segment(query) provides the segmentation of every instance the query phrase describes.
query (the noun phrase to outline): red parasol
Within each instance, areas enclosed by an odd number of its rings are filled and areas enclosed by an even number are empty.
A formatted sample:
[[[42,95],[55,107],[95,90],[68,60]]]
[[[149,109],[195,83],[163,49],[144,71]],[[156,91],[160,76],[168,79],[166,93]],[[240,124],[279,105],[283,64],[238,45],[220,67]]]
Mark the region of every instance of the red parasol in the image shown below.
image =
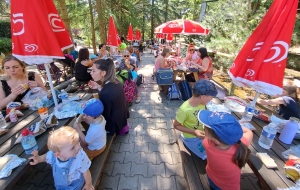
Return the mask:
[[[157,33],[156,36],[157,39],[164,39],[164,34],[160,33]]]
[[[239,86],[247,85],[255,89],[260,93],[265,93],[269,95],[275,95],[282,94],[282,90],[284,71],[286,64],[289,46],[295,22],[298,3],[298,0],[274,0],[274,1],[270,8],[261,22],[247,41],[237,56],[228,73],[235,84]]]
[[[172,37],[174,37],[173,34],[167,34],[167,36],[166,41],[169,42],[173,41],[174,38]]]
[[[204,27],[199,23],[194,21],[181,19],[179,19],[175,20],[169,21],[155,28],[154,31],[156,33],[160,33],[169,34],[169,33],[173,34],[177,34],[196,35],[205,35],[209,34],[209,30]]]
[[[12,42],[12,55],[30,65],[35,64],[45,64],[46,71],[53,96],[55,104],[57,105],[57,101],[54,90],[49,69],[49,63],[53,62],[53,59],[64,59],[63,50],[73,46],[71,39],[52,1],[50,0],[31,0],[29,4],[27,0],[11,0],[11,20]]]
[[[115,26],[114,21],[112,16],[110,16],[109,23],[108,32],[107,43],[106,41],[107,46],[111,46],[116,47],[120,45],[121,43],[120,39],[118,35],[117,30]]]
[[[136,29],[136,40],[139,41],[141,40],[141,33],[139,29]]]
[[[130,24],[128,31],[127,37],[127,41],[133,41],[134,40],[133,37],[133,31],[131,23]]]

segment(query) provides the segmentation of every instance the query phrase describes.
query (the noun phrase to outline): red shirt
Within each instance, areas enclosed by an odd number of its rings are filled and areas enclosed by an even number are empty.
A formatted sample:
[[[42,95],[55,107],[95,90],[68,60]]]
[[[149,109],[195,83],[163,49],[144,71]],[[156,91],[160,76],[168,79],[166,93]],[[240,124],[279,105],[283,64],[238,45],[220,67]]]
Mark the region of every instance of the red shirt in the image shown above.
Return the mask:
[[[241,171],[239,167],[234,163],[233,163],[232,159],[237,149],[237,145],[235,145],[231,146],[228,150],[221,150],[217,149],[212,141],[209,141],[206,137],[203,141],[203,145],[206,151],[207,157],[207,163],[206,170],[209,177],[213,182],[215,185],[224,190],[240,190],[240,179]],[[248,147],[249,143],[247,139],[243,137],[241,140]]]

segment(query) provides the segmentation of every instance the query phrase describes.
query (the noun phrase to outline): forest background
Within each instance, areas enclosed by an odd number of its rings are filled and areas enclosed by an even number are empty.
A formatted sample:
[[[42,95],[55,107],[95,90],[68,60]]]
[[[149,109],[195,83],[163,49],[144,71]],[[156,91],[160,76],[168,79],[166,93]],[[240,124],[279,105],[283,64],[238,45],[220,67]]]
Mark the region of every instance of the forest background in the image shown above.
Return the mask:
[[[200,23],[211,31],[208,36],[179,36],[185,39],[185,43],[193,42],[198,46],[203,46],[214,52],[221,52],[233,56],[218,56],[214,58],[218,60],[216,66],[225,70],[232,64],[234,58],[237,54],[253,31],[257,26],[274,0],[238,0],[234,1],[228,0],[53,0],[59,13],[74,41],[81,41],[87,46],[91,47],[96,51],[98,44],[106,42],[108,23],[110,14],[113,16],[119,35],[126,36],[130,22],[135,30],[140,28],[143,40],[148,40],[156,37],[153,32],[155,27],[167,21],[182,18],[200,21],[200,16],[201,8],[206,4],[205,15]],[[11,53],[10,12],[10,0],[0,0],[0,52],[7,53]],[[291,44],[287,67],[300,71],[300,57],[293,50],[297,50],[300,43],[300,29],[299,14],[297,14],[297,18]],[[179,39],[178,35],[175,39]]]

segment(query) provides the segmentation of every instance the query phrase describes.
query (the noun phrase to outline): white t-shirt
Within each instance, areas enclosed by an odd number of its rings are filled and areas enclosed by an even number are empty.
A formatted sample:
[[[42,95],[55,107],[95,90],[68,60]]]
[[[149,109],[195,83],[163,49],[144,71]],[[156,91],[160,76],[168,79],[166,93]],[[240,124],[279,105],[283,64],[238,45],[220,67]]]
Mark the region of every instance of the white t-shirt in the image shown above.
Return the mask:
[[[106,122],[105,118],[102,116],[101,115],[102,120],[101,124],[99,121],[94,123],[90,125],[86,135],[85,140],[88,144],[88,149],[91,150],[100,150],[106,143],[106,132],[105,128]]]
[[[91,162],[90,160],[82,148],[78,151],[78,152],[69,169],[68,181],[69,185],[72,181],[79,179],[81,175],[81,173],[85,173],[89,168],[91,164]],[[53,161],[53,151],[48,151],[46,155],[46,162],[51,165]],[[67,165],[67,162],[62,162],[57,159],[59,158],[54,157],[55,159],[54,163],[59,167],[63,167]]]

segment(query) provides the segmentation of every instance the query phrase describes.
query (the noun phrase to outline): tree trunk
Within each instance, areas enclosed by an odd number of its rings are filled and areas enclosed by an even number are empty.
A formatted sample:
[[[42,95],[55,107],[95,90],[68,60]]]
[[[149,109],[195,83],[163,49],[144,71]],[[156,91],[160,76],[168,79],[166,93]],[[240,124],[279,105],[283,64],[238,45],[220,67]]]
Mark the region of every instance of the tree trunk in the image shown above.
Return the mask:
[[[154,34],[154,4],[155,0],[152,0],[151,9],[151,35],[150,33],[151,40],[153,38]]]
[[[60,6],[61,16],[62,19],[64,23],[67,30],[68,31],[72,41],[74,42],[72,35],[70,23],[70,19],[69,19],[67,10],[66,5],[66,4],[65,0],[58,0]],[[69,48],[73,50],[75,48],[73,47],[71,48]]]
[[[168,0],[165,0],[165,14],[164,12],[165,15],[164,22],[167,22],[168,12]]]
[[[89,5],[89,9],[91,22],[91,26],[92,32],[91,30],[92,34],[92,44],[94,52],[94,54],[97,54],[96,46],[95,37],[95,31],[94,22],[93,9],[91,0],[88,0]]]
[[[105,45],[106,41],[106,37],[105,24],[105,14],[104,16],[106,6],[105,4],[105,0],[96,0],[96,8],[98,15],[98,20],[100,35],[100,43],[104,43]]]

